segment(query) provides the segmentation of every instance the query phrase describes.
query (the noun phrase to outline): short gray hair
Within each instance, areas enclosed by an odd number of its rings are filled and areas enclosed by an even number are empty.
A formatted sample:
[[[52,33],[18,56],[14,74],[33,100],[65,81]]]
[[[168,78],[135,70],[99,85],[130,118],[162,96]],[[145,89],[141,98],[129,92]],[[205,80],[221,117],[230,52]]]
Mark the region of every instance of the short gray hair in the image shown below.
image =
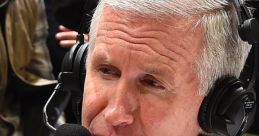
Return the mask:
[[[200,56],[196,63],[197,72],[197,76],[200,81],[200,88],[198,93],[202,95],[206,95],[213,84],[219,77],[227,75],[231,75],[239,78],[240,73],[242,70],[246,59],[250,50],[249,46],[239,38],[237,27],[237,17],[233,8],[232,4],[225,0],[100,0],[95,13],[93,17],[90,29],[90,45],[89,54],[91,54],[92,48],[95,42],[96,32],[98,28],[99,20],[103,9],[106,5],[111,7],[115,9],[129,11],[133,14],[140,16],[147,17],[151,17],[155,19],[161,19],[165,18],[169,16],[176,15],[182,16],[187,18],[194,16],[198,16],[197,24],[201,25],[204,29],[205,36],[204,47],[201,52]]]

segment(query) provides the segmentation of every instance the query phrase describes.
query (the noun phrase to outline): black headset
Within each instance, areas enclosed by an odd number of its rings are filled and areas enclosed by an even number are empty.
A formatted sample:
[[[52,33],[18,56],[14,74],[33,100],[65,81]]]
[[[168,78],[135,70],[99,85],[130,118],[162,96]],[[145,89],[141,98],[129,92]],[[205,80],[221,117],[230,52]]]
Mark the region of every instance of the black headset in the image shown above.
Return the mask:
[[[256,79],[256,75],[258,68],[258,55],[259,31],[259,26],[258,21],[255,17],[257,13],[256,8],[258,8],[259,1],[249,0],[245,1],[233,0],[234,5],[238,16],[239,22],[238,27],[239,35],[242,40],[247,42],[252,45],[252,50],[249,55],[248,60],[244,68],[245,76],[243,73],[243,82],[235,77],[226,75],[227,76],[222,77],[215,82],[212,88],[202,102],[198,116],[198,120],[201,127],[205,132],[212,133],[229,136],[240,136],[247,131],[252,124],[254,120],[256,109],[256,96],[254,88],[254,84]]]
[[[248,71],[244,76],[243,82],[235,77],[227,75],[217,80],[207,96],[204,99],[201,105],[198,117],[198,120],[201,127],[205,132],[229,136],[240,136],[250,127],[254,119],[256,108],[256,97],[254,87],[255,78],[256,78],[255,72],[258,68],[256,63],[258,56],[257,57],[258,47],[255,45],[259,43],[259,33],[259,27],[258,20],[253,15],[258,15],[256,9],[259,5],[259,1],[255,0],[249,0],[242,2],[239,0],[232,0],[237,12],[239,21],[239,34],[242,40],[247,41],[249,44],[254,45],[249,57],[252,58],[248,67]],[[77,42],[65,56],[62,65],[62,72],[60,73],[59,80],[62,88],[71,92],[73,101],[74,101],[75,112],[79,122],[80,119],[82,96],[84,85],[84,80],[86,71],[85,64],[88,47],[88,43],[84,43],[83,30],[80,30],[77,38]]]

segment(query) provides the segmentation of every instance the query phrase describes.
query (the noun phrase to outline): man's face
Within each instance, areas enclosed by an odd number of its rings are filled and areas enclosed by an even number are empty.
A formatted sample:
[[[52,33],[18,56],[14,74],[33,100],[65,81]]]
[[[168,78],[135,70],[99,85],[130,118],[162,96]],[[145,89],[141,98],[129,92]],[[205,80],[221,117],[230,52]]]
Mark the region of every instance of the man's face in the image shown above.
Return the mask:
[[[196,135],[201,131],[197,121],[197,117],[200,105],[203,97],[198,95],[199,81],[196,74],[195,64],[202,47],[203,35],[201,27],[193,28],[194,19],[185,19],[180,17],[176,17],[169,19],[164,23],[150,19],[137,17],[136,18],[130,17],[130,13],[105,7],[98,26],[96,41],[87,66],[87,74],[85,82],[84,96],[82,112],[82,120],[83,126],[87,127],[96,136],[187,136]],[[122,18],[127,15],[127,19]]]

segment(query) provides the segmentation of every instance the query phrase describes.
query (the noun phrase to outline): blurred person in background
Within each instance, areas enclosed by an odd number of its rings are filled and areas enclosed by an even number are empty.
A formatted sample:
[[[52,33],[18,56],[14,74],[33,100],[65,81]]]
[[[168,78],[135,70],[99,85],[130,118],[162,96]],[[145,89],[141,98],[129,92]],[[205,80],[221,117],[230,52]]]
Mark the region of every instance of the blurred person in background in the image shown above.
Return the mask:
[[[52,73],[52,67],[48,49],[46,45],[47,29],[47,24],[43,0],[1,0],[0,17],[1,24],[0,35],[0,111],[0,136],[43,136],[48,135],[48,131],[44,125],[42,119],[42,108],[50,94],[56,82]]]

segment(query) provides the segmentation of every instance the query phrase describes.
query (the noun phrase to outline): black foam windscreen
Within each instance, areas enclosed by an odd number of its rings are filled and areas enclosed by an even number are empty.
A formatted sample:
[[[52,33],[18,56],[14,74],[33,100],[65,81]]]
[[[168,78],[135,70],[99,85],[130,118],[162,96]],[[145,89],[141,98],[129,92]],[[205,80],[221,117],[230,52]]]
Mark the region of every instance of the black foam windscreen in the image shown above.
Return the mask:
[[[51,136],[92,136],[90,132],[84,127],[80,125],[76,124],[64,124],[60,126],[57,129]]]

